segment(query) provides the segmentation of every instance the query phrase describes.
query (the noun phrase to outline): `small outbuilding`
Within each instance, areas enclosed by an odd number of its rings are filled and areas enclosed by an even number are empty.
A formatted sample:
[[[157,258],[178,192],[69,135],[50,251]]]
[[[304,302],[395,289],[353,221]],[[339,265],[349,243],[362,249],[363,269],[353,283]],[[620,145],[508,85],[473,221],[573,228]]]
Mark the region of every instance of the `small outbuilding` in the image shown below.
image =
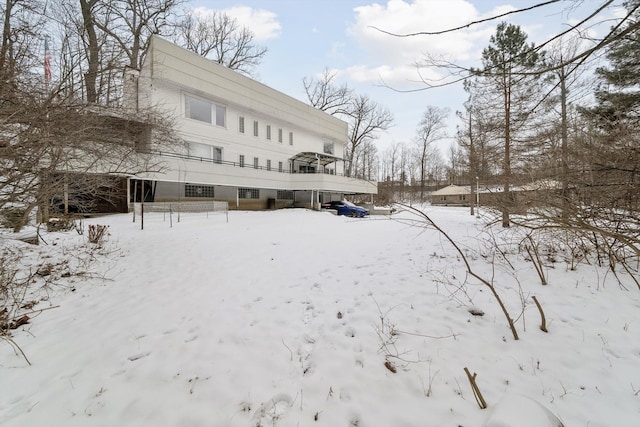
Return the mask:
[[[471,193],[469,188],[455,185],[450,185],[439,190],[435,191],[431,194],[431,201],[432,205],[451,206],[468,206],[471,202]]]

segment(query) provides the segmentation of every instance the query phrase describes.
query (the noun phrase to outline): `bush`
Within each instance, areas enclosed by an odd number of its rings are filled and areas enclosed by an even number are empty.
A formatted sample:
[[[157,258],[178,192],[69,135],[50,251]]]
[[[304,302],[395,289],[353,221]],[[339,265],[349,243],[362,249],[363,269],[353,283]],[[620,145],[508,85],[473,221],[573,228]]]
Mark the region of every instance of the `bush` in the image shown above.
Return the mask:
[[[109,225],[96,225],[92,224],[88,226],[88,239],[90,243],[98,244],[102,244],[107,239],[105,238],[109,235],[108,232]]]
[[[23,220],[26,210],[23,208],[15,206],[11,206],[9,207],[5,207],[0,210],[0,225],[7,228],[18,229],[23,225]]]

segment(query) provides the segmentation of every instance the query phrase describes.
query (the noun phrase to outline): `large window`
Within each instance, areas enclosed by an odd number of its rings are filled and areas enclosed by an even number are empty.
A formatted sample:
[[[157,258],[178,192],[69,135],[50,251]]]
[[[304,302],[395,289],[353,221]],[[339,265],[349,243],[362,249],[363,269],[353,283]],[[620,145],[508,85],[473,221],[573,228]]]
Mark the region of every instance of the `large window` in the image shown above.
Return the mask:
[[[267,140],[271,140],[271,125],[266,125],[266,138]]]
[[[260,136],[259,135],[259,122],[254,120],[253,125],[253,135],[256,137]]]
[[[185,95],[185,116],[192,119],[224,127],[226,118],[226,108],[208,101],[188,95]]]
[[[238,127],[239,132],[241,133],[245,133],[245,119],[243,116],[239,116]]]
[[[206,144],[192,142],[188,142],[187,146],[188,148],[188,155],[192,157],[196,157],[205,160],[211,160],[219,164],[222,160],[222,148],[213,146]]]
[[[245,156],[243,155],[239,155],[239,163],[240,167],[244,167],[245,165]]]
[[[258,157],[254,157],[253,161],[253,165],[255,169],[258,169],[259,167],[259,159]]]
[[[238,188],[238,194],[239,198],[244,199],[259,199],[259,189],[253,188]]]
[[[283,130],[284,129],[280,128],[278,130],[278,142],[281,143],[283,142]]]
[[[294,141],[294,139],[293,132],[289,132],[289,145],[293,145]]]
[[[271,161],[272,160],[268,159],[266,165],[268,171],[271,171]]]
[[[203,100],[187,96],[186,95],[186,116],[192,119],[208,123],[212,123],[212,104]]]
[[[210,198],[214,198],[214,186],[207,185],[185,184],[185,197]]]

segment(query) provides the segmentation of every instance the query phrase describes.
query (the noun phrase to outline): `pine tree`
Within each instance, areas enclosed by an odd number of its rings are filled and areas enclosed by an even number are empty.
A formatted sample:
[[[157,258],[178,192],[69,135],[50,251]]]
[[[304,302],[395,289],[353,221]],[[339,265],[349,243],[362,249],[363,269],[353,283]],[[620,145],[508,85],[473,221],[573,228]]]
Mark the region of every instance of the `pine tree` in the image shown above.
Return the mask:
[[[533,110],[531,101],[535,95],[535,82],[539,76],[529,73],[534,69],[541,59],[541,54],[536,51],[534,44],[527,44],[527,35],[519,26],[503,22],[498,25],[496,34],[490,37],[490,45],[483,50],[482,57],[483,69],[474,71],[486,83],[487,93],[491,94],[485,102],[496,111],[494,122],[502,125],[502,134],[504,155],[503,160],[503,195],[500,207],[502,211],[502,227],[510,227],[510,214],[512,175],[512,149],[518,133],[524,134],[526,125]]]
[[[610,65],[606,67],[601,67],[596,70],[596,74],[601,81],[594,94],[598,105],[590,111],[604,121],[614,125],[623,121],[630,120],[637,122],[640,118],[640,29],[640,0],[630,0],[624,3],[628,13],[627,22],[614,36],[616,40],[609,45],[606,57]]]
[[[627,13],[623,23],[614,34],[615,41],[610,44],[606,53],[608,65],[597,69],[596,74],[600,81],[595,91],[596,106],[582,111],[593,125],[594,129],[590,144],[582,148],[588,152],[591,163],[589,171],[595,185],[582,191],[589,195],[590,204],[623,209],[636,213],[639,207],[640,181],[640,139],[637,132],[640,127],[640,0],[630,0],[624,3]]]

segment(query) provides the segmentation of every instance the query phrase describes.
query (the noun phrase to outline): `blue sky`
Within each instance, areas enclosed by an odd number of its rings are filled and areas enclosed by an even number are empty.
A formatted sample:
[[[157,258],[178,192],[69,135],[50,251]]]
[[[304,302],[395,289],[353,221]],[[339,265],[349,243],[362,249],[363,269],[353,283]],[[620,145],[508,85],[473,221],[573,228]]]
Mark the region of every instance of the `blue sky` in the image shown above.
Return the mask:
[[[345,82],[358,93],[366,94],[391,110],[395,117],[395,125],[380,136],[379,150],[383,151],[391,142],[412,143],[419,120],[427,105],[450,108],[449,133],[453,135],[457,122],[454,111],[461,109],[465,96],[460,85],[407,93],[401,93],[382,86],[382,80],[395,89],[412,90],[424,88],[424,84],[417,82],[419,77],[415,65],[427,52],[432,55],[445,55],[453,61],[478,66],[482,49],[487,46],[497,24],[503,19],[519,25],[529,34],[529,40],[538,44],[553,34],[582,19],[602,4],[605,0],[567,0],[529,12],[475,26],[471,30],[443,36],[398,38],[386,35],[370,27],[375,26],[394,33],[405,33],[440,30],[454,27],[501,13],[530,6],[543,0],[377,0],[238,0],[191,0],[189,6],[227,11],[255,33],[257,43],[269,49],[257,71],[258,81],[305,102],[302,78],[316,76],[326,68],[337,71],[340,83]],[[439,143],[444,155],[452,140]],[[602,16],[612,16],[616,8],[610,7]],[[425,76],[435,76],[435,70],[422,70]],[[598,28],[590,28],[591,34],[598,36]]]

